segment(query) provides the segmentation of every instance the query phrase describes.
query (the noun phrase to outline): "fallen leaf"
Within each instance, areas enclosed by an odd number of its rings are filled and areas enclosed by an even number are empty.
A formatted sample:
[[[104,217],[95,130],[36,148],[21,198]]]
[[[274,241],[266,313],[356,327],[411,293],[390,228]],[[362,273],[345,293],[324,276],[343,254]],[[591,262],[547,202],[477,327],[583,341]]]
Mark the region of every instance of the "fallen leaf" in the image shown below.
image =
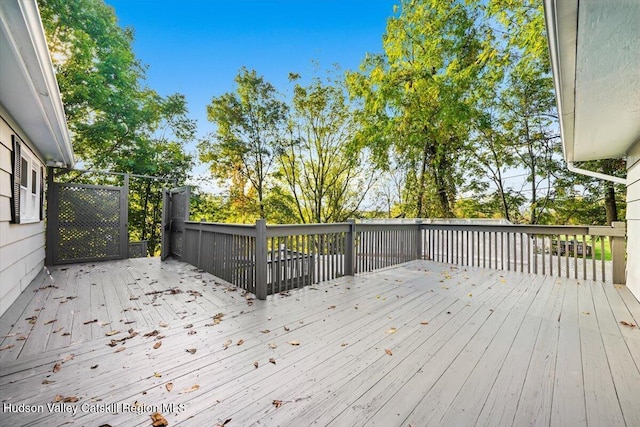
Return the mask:
[[[15,339],[18,341],[26,341],[28,337],[22,335],[18,337]]]
[[[189,348],[191,349],[186,349],[185,351],[190,353],[191,354],[195,354],[197,350],[196,348]]]
[[[53,400],[55,402],[59,402],[63,400],[65,398],[61,395],[56,395]]]
[[[169,325],[165,322],[160,322],[159,325],[161,327],[168,327]]]
[[[288,332],[289,330],[290,332],[290,328],[286,326],[284,326],[283,329]]]
[[[77,402],[79,399],[77,397],[73,396],[68,396],[70,397],[65,397],[62,401],[66,403],[70,403]]]
[[[472,297],[472,293],[469,293],[468,296],[471,297]]]
[[[99,322],[98,321],[97,319],[93,319],[93,320],[86,321],[82,324],[87,325],[93,323]]]
[[[63,363],[68,361],[73,360],[75,355],[74,354],[70,354],[68,355],[64,358]]]
[[[106,335],[104,336],[112,336],[117,334],[121,332],[118,330],[113,330],[104,334]]]
[[[260,333],[266,334],[271,332],[270,330],[266,329],[259,332],[262,332]]]
[[[233,418],[229,418],[224,421],[220,423],[216,424],[216,426],[214,427],[223,427],[227,425],[232,419]]]
[[[259,362],[257,361],[256,360],[253,364],[256,369],[259,367]]]
[[[427,321],[421,321],[420,324],[423,325],[427,325],[430,323]]]
[[[50,320],[44,323],[44,325],[52,324],[53,323],[57,321],[57,319],[52,319],[54,320]]]
[[[90,369],[94,369],[98,368],[99,365],[97,364],[92,366],[91,365]]]
[[[53,333],[57,333],[63,330],[64,328],[65,327],[61,327],[53,331]]]
[[[168,392],[172,392],[171,391],[173,388],[173,383],[170,382],[166,384],[165,387]]]
[[[268,345],[270,349],[274,349],[278,347],[277,346],[275,343],[269,343]]]
[[[291,345],[295,346],[299,346],[301,344],[297,341],[294,340],[292,341],[287,342]]]
[[[0,351],[8,350],[9,349],[14,347],[14,345],[13,344],[10,344],[0,347]]]
[[[194,330],[190,330],[187,334],[189,335],[193,335],[197,333],[198,332]]]
[[[189,329],[193,327],[193,324],[189,324],[185,326],[184,325],[184,329]]]
[[[387,334],[392,334],[396,332],[397,330],[396,328],[392,328],[386,331]]]
[[[69,336],[72,335],[68,332],[65,332],[61,335],[64,336]]]
[[[269,358],[269,363],[271,363],[275,365],[276,363],[276,362],[275,358]]]
[[[389,349],[385,349],[385,353],[391,356],[393,353],[392,354],[392,350]]]
[[[329,305],[328,309],[334,309],[337,307],[334,305],[330,306]]]
[[[225,350],[232,344],[232,340],[227,340],[223,345],[223,346]]]
[[[123,346],[119,348],[114,351],[114,353],[116,353],[124,351],[127,348]]]
[[[345,342],[340,345],[343,347],[344,347],[348,345],[349,344]]]
[[[157,372],[154,372],[153,376],[157,378],[163,377],[161,376],[163,375]]]
[[[55,383],[55,381],[51,381],[47,379],[46,379],[42,381],[42,384],[45,385],[51,384]]]
[[[56,363],[53,368],[52,371],[55,373],[59,372],[61,370],[62,366],[60,363]]]
[[[168,421],[158,412],[154,412],[151,416],[152,424],[153,427],[164,427],[169,425]]]
[[[237,346],[238,346],[242,345],[244,342],[243,338],[242,340],[241,338],[239,341],[238,339]]]
[[[590,312],[586,311],[581,312],[586,315],[590,315]]]
[[[281,407],[283,403],[281,400],[273,400],[272,404],[277,408]]]
[[[159,341],[155,343],[153,347],[154,349],[158,349],[162,344],[162,341]]]
[[[191,387],[187,389],[184,389],[181,393],[181,394],[188,393],[198,390],[201,387],[197,384],[196,384]]]
[[[620,321],[620,324],[633,328],[637,327],[636,326],[635,324],[624,321]]]

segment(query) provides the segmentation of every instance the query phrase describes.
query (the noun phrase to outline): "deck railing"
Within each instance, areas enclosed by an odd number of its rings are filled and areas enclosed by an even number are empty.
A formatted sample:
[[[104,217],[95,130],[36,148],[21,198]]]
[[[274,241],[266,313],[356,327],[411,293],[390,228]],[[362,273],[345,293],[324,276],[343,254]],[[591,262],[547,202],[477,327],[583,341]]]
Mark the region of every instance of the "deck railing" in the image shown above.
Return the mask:
[[[264,220],[258,220],[255,225],[240,225],[186,222],[183,260],[190,263],[256,295],[260,300],[270,295],[344,276],[372,271],[417,259],[425,259],[465,266],[474,266],[549,275],[625,283],[625,224],[620,222],[610,226],[541,226],[506,224],[489,224],[468,222],[416,221],[401,223],[357,223],[353,221],[331,224],[285,225],[267,225]]]

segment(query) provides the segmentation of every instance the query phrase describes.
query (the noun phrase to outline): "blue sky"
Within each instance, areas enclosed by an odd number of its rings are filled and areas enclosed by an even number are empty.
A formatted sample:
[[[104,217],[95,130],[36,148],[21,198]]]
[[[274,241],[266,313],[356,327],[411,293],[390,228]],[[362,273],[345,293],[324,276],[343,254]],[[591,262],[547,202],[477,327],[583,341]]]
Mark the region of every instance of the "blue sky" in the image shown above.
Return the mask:
[[[393,6],[400,0],[236,0],[232,1],[212,0],[105,0],[115,11],[121,26],[133,27],[135,31],[134,49],[138,58],[149,67],[147,71],[147,84],[164,96],[178,92],[186,96],[192,117],[198,120],[200,137],[214,128],[206,119],[206,106],[213,97],[233,90],[235,76],[242,65],[255,70],[282,92],[288,92],[288,72],[296,72],[308,77],[313,71],[312,60],[318,61],[322,70],[337,64],[344,70],[357,68],[367,52],[380,52],[387,19],[393,12]]]

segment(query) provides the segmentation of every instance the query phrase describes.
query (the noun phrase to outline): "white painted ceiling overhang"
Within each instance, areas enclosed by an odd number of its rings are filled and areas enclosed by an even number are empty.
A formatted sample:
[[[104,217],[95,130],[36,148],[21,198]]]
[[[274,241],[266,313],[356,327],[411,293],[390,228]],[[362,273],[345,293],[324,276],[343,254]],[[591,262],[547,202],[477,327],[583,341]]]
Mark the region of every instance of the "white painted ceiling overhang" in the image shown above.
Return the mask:
[[[0,103],[18,124],[42,155],[45,161],[52,163],[60,163],[69,167],[74,165],[73,151],[60,94],[47,46],[44,32],[35,0],[0,0]]]
[[[544,0],[545,14],[560,120],[565,160],[570,162],[622,157],[640,137],[640,0]]]

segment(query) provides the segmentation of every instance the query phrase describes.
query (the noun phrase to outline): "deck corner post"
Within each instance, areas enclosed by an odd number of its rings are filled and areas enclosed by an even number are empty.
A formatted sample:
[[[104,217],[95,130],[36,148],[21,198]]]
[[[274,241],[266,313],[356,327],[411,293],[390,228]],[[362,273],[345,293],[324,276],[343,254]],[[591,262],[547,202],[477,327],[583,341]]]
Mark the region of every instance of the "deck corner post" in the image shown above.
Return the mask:
[[[622,234],[622,236],[618,235],[611,236],[612,275],[612,280],[614,284],[626,284],[625,238],[624,235],[626,231],[626,226],[625,222],[612,222],[612,227],[615,229],[621,230],[621,233],[614,233],[617,234]]]
[[[423,259],[423,250],[422,227],[422,220],[420,219],[416,219],[415,221],[417,230],[415,244],[416,250],[415,259],[419,260]]]
[[[267,296],[267,255],[268,251],[267,246],[267,228],[265,219],[257,219],[255,226],[256,231],[255,244],[255,289],[256,297],[261,300],[265,300]]]
[[[346,221],[349,225],[349,229],[345,235],[345,255],[344,266],[345,270],[344,274],[348,276],[353,276],[355,273],[355,262],[354,264],[355,256],[355,245],[356,227],[356,223],[355,219],[350,219]]]

